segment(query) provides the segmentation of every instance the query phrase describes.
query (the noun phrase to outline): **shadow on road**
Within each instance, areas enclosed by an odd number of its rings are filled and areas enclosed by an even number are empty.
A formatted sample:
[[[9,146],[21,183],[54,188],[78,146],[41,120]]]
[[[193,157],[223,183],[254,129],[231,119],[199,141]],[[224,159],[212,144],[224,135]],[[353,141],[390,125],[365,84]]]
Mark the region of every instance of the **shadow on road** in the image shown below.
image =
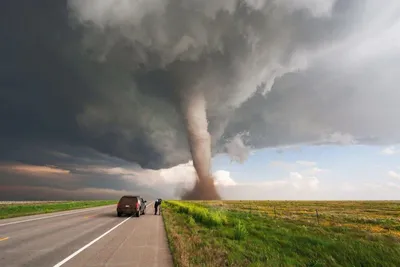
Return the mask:
[[[103,213],[96,216],[97,217],[118,217],[116,212],[111,212],[107,213]],[[122,216],[121,218],[125,217],[129,217],[126,215]]]
[[[98,218],[101,217],[109,217],[107,218],[112,217],[118,217],[116,212],[111,212],[107,213],[104,213],[94,216]],[[125,214],[118,218],[126,218],[130,216],[131,215],[125,215]],[[145,215],[141,215],[141,217],[144,216],[155,215],[151,213],[146,213]],[[133,215],[132,217],[135,218],[137,217]]]

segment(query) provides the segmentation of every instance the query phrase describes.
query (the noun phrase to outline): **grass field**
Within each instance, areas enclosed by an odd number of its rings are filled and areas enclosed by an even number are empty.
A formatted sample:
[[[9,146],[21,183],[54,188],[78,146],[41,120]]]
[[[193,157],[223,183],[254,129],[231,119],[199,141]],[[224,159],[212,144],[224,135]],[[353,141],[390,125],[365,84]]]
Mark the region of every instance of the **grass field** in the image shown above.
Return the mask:
[[[14,204],[6,204],[0,205],[0,219],[16,217],[30,215],[47,213],[59,211],[63,211],[84,208],[94,207],[115,204],[117,203],[117,201],[111,200],[99,200],[97,201],[72,201],[41,203],[37,203],[29,204],[31,203],[21,204],[16,203]]]
[[[400,202],[349,202],[261,201],[204,201],[200,202],[166,201],[163,210],[163,215],[170,245],[176,266],[339,266],[400,266]]]

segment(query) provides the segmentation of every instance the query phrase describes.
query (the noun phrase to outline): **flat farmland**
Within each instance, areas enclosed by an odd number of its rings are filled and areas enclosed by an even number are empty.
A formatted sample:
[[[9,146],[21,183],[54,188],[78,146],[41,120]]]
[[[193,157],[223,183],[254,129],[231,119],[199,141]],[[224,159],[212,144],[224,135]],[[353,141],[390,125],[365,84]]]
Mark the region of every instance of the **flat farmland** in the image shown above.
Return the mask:
[[[163,215],[172,252],[177,266],[400,266],[400,202],[391,201],[206,201],[167,201],[163,207]]]
[[[115,204],[118,202],[114,200],[95,200],[91,201],[14,201],[7,201],[0,202],[0,219],[3,219],[17,217],[31,215],[42,214],[54,212],[71,210],[78,209],[95,207]]]

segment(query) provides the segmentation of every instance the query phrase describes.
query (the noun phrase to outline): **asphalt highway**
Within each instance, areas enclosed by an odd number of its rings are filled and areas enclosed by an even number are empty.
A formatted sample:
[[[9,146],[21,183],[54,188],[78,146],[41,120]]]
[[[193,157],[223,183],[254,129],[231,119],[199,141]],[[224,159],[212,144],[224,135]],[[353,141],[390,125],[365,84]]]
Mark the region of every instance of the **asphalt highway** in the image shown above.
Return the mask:
[[[140,217],[116,217],[116,205],[78,210],[0,220],[0,266],[9,267],[30,266],[34,267],[59,266],[72,266],[76,267],[87,266],[114,266],[123,267],[142,266],[167,267],[173,265],[161,216],[153,214],[154,210],[152,202],[147,208],[147,214]]]

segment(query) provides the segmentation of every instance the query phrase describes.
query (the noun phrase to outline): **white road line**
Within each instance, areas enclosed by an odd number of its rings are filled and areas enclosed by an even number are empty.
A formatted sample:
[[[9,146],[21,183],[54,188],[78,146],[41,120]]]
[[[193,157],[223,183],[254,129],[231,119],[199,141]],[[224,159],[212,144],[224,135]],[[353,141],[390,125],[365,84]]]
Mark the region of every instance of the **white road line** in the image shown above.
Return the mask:
[[[130,217],[129,217],[106,232],[89,243],[72,254],[70,255],[66,258],[55,265],[52,267],[59,267],[61,266],[73,258],[81,252],[83,251],[99,240],[124,223],[132,217],[131,215]]]
[[[1,224],[0,223],[0,227],[3,226],[11,225],[21,223],[33,221],[45,219],[51,218],[68,215],[90,211],[109,207],[115,205],[109,205],[105,206],[97,207],[94,208],[84,209],[72,212],[65,213],[48,216],[41,217],[37,218],[27,219],[28,220],[23,220],[12,222]]]
[[[89,243],[84,246],[66,258],[55,265],[52,267],[59,267],[61,266],[70,260],[83,251],[105,236],[118,227],[124,223],[132,217],[133,216],[131,216],[126,219],[112,228],[107,231],[100,236],[93,240]],[[152,202],[147,205],[146,206],[146,207],[150,206],[153,202]]]

